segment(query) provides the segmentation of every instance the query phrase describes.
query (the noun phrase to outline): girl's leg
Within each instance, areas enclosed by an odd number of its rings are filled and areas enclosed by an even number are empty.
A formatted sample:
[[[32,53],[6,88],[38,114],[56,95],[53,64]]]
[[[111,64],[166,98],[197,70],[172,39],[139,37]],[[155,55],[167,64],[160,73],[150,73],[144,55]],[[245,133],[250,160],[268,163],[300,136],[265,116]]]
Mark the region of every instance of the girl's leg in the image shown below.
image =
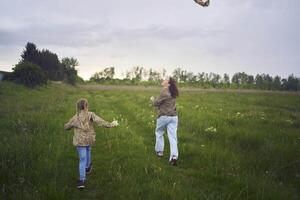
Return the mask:
[[[86,149],[86,159],[87,157],[86,162],[86,167],[85,165],[86,168],[90,167],[91,163],[91,146],[87,146]]]
[[[163,137],[165,125],[166,125],[166,117],[164,116],[162,116],[157,119],[155,135],[156,135],[156,139],[155,150],[157,152],[163,152],[164,150],[164,137]]]
[[[86,172],[85,168],[87,159],[86,154],[86,147],[84,146],[77,146],[77,149],[79,157],[79,176],[81,181],[85,181],[86,177]]]
[[[172,158],[178,159],[178,155],[177,138],[177,133],[178,117],[176,116],[172,117],[168,117],[170,118],[170,122],[168,123],[167,128],[168,136],[170,144],[170,156],[169,160],[171,161]]]

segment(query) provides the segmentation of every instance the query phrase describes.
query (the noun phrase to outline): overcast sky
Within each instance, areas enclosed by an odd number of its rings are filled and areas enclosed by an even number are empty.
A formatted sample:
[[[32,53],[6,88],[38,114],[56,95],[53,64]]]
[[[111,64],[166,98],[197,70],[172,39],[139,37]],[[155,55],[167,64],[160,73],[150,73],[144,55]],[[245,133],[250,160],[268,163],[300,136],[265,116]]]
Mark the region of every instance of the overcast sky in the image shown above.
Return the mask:
[[[0,0],[0,70],[10,70],[19,61],[21,53],[28,41],[35,43],[39,49],[48,49],[58,55],[60,59],[64,57],[76,57],[79,61],[79,75],[87,80],[94,73],[108,67],[114,66],[120,75],[134,66],[138,66],[160,70],[164,67],[169,74],[178,67],[195,72],[213,72],[221,74],[225,73],[244,72],[251,74],[266,73],[287,77],[290,73],[300,77],[300,0],[211,0],[210,6],[206,8],[201,7],[192,0],[96,0],[43,0]]]

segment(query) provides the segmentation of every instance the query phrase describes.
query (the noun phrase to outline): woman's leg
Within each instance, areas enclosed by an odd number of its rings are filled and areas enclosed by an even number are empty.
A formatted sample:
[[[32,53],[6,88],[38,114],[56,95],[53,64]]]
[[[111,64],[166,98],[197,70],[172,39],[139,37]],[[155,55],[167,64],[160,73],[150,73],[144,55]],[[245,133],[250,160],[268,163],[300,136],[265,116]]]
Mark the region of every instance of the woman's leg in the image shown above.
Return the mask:
[[[86,147],[84,146],[77,146],[77,149],[79,157],[79,177],[81,181],[85,181],[86,177],[86,172],[85,168],[87,159],[86,156]]]
[[[163,152],[164,150],[164,136],[163,138],[164,131],[166,124],[166,117],[162,116],[157,119],[155,135],[156,135],[156,139],[155,150],[157,152]]]
[[[167,128],[168,136],[170,144],[170,156],[169,160],[171,161],[172,158],[178,159],[178,155],[177,138],[177,133],[178,117],[176,116],[172,116],[174,117],[169,117],[170,121],[167,126]]]

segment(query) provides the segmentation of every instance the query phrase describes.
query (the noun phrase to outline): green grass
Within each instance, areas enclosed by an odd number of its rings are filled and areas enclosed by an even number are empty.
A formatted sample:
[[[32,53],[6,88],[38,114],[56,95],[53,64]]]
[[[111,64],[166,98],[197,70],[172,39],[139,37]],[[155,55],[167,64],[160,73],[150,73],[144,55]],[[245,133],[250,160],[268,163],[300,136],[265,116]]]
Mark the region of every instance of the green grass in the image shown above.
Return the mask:
[[[157,158],[154,154],[156,111],[149,104],[149,97],[159,93],[159,89],[144,90],[98,90],[94,88],[89,90],[63,85],[52,85],[35,90],[31,90],[8,82],[1,82],[0,87],[0,163],[0,199],[198,199],[300,199],[300,96],[296,94],[266,93],[211,92],[183,91],[177,102],[179,117],[178,137],[179,143],[179,167],[173,167],[168,164],[169,145],[166,136],[165,157]],[[96,142],[92,147],[93,173],[88,176],[87,188],[80,192],[75,188],[78,175],[78,158],[76,150],[72,145],[72,131],[67,132],[63,130],[63,125],[75,112],[75,101],[82,96],[89,99],[90,109],[108,121],[119,119],[120,127],[112,129],[96,128],[97,135]]]

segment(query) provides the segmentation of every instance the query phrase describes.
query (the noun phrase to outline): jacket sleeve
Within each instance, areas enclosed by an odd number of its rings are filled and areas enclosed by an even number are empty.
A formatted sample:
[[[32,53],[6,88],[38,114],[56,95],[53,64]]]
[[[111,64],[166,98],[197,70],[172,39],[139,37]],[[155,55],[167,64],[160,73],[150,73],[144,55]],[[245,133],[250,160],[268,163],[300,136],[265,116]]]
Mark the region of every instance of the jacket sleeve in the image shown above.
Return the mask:
[[[169,98],[169,97],[166,91],[162,91],[160,94],[160,96],[154,100],[153,105],[157,107],[161,105],[163,101]]]
[[[71,128],[75,127],[76,115],[72,117],[69,121],[69,122],[64,125],[64,129],[66,130],[70,130]]]
[[[99,126],[107,128],[111,128],[115,126],[111,125],[113,124],[106,121],[100,117],[95,114],[96,113],[91,113],[91,118],[92,122],[94,122]]]

